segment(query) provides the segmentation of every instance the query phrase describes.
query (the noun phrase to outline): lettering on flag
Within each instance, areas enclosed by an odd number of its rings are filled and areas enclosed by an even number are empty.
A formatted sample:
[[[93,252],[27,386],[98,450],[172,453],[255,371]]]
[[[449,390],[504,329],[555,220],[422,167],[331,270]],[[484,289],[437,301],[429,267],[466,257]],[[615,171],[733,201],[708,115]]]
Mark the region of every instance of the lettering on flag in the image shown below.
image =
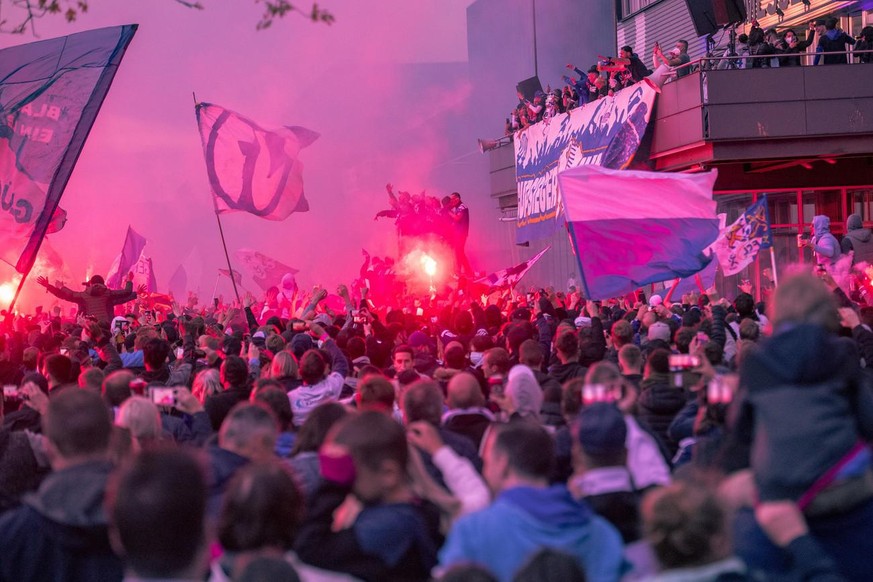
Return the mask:
[[[773,243],[766,195],[763,195],[733,223],[722,230],[718,238],[711,247],[716,256],[726,276],[733,275],[741,271],[753,261],[760,250],[770,249]]]
[[[126,49],[136,30],[136,24],[99,29],[58,38],[15,46],[0,51],[0,258],[21,273],[28,273],[35,262],[40,244],[49,227],[57,229],[59,222],[52,224],[61,196]]]
[[[630,164],[642,140],[650,118],[657,90],[651,83],[643,81],[607,97],[584,105],[567,113],[561,114],[516,133],[515,140],[516,177],[518,193],[518,214],[516,240],[518,244],[549,237],[563,224],[563,214],[557,174],[565,170],[583,165],[596,165],[612,169],[624,169]]]
[[[309,207],[303,191],[303,164],[298,158],[300,151],[318,138],[319,134],[303,127],[287,126],[274,130],[267,130],[248,118],[214,104],[200,103],[195,107],[205,158],[207,173],[217,212],[244,211],[266,219],[279,221],[287,218],[291,213],[308,211]]]
[[[527,273],[551,247],[550,245],[526,261],[512,267],[498,271],[487,276],[476,280],[474,283],[486,287],[485,293],[491,293],[498,289],[507,288],[514,288]]]
[[[280,287],[283,276],[288,273],[295,274],[300,271],[260,252],[248,249],[240,249],[235,254],[236,258],[239,260],[243,270],[247,272],[258,286],[265,291],[271,287]]]

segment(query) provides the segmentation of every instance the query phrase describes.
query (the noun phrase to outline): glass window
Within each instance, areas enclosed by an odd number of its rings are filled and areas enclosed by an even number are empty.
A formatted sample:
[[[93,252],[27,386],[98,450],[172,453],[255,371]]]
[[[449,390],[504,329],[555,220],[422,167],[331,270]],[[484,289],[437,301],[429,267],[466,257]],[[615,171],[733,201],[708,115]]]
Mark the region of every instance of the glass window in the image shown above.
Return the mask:
[[[621,11],[620,18],[625,18],[636,12],[637,12],[661,0],[621,0]]]
[[[873,222],[873,189],[862,189],[858,190],[848,190],[849,205],[851,213],[860,215],[865,223]]]

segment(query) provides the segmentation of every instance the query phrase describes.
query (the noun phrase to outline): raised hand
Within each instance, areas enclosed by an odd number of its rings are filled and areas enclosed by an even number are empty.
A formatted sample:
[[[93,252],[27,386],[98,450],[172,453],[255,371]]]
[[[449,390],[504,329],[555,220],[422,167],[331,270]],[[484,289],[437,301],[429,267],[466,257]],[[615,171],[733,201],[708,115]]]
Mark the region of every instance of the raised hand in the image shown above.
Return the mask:
[[[37,277],[36,282],[40,285],[44,287],[48,287],[50,283],[47,277],[41,275]]]
[[[147,293],[147,285],[143,284],[142,284],[138,286],[136,290],[137,294],[142,295],[146,293]]]

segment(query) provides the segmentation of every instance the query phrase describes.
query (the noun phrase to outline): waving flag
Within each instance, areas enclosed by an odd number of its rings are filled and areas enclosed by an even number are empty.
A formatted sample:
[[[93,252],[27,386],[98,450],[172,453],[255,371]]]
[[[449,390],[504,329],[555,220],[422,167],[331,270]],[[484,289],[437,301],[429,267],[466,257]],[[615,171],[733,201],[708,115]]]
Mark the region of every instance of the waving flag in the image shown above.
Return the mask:
[[[232,271],[233,279],[236,284],[241,285],[242,283],[242,275],[238,271],[234,270]],[[219,274],[230,279],[231,277],[231,270],[219,268],[218,270]]]
[[[132,270],[139,260],[147,241],[144,237],[140,235],[129,226],[126,235],[122,250],[120,254],[116,256],[107,274],[106,283],[109,288],[120,288],[127,274]]]
[[[308,211],[309,207],[303,191],[303,165],[298,158],[299,152],[317,139],[320,134],[301,127],[287,126],[274,130],[265,130],[248,118],[216,105],[201,102],[195,109],[205,156],[207,173],[217,212],[244,211],[266,219],[279,221],[287,218],[291,213]]]
[[[619,296],[651,283],[692,276],[708,265],[712,259],[703,252],[718,237],[718,226],[712,192],[717,173],[675,174],[607,169],[587,164],[559,174],[566,220],[579,264],[585,296],[594,299],[604,299]]]
[[[0,212],[0,258],[21,273],[28,273],[36,259],[38,249],[51,222],[69,178],[126,49],[136,30],[136,24],[94,30],[59,38],[10,47],[0,51],[0,190],[3,202]]]
[[[501,270],[482,278],[476,280],[474,283],[485,287],[484,293],[489,293],[501,288],[514,288],[519,282],[536,263],[551,247],[550,245],[529,259],[513,267]]]
[[[157,293],[157,288],[156,279],[151,258],[141,254],[138,260],[133,266],[131,270],[134,274],[133,283],[135,289],[142,285],[146,285],[146,291],[150,293]]]
[[[773,243],[766,195],[762,195],[757,202],[750,207],[732,224],[721,231],[719,237],[712,246],[725,275],[733,275],[739,272],[752,262],[759,251],[769,249]]]
[[[246,249],[241,249],[236,252],[236,257],[241,263],[243,269],[251,276],[253,280],[261,289],[266,290],[271,287],[279,287],[283,276],[288,273],[295,274],[299,271],[257,251]]]

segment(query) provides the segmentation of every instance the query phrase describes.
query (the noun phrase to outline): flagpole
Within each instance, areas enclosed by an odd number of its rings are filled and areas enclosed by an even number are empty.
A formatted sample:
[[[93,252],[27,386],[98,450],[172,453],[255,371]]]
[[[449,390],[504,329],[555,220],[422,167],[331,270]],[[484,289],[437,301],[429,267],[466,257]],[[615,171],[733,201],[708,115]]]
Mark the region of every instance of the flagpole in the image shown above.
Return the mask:
[[[776,263],[774,248],[772,245],[769,250],[770,250],[771,262],[771,270],[773,277],[773,282],[775,287],[778,287],[778,277]]]
[[[216,200],[213,193],[212,199],[221,240],[233,288],[237,301],[241,302],[241,300],[234,275],[234,271],[231,264],[225,238]],[[192,91],[192,95],[195,106],[195,116],[201,104],[198,101],[196,97],[196,93]]]
[[[241,301],[234,275],[234,271],[231,264],[223,230],[221,221],[220,220],[220,216],[216,209],[215,214],[217,221],[221,240],[229,271],[231,280],[237,301]]]
[[[17,288],[14,296],[12,300],[7,308],[7,313],[13,313],[13,309],[16,303],[25,282],[32,269],[31,267],[27,272],[23,274]]]

